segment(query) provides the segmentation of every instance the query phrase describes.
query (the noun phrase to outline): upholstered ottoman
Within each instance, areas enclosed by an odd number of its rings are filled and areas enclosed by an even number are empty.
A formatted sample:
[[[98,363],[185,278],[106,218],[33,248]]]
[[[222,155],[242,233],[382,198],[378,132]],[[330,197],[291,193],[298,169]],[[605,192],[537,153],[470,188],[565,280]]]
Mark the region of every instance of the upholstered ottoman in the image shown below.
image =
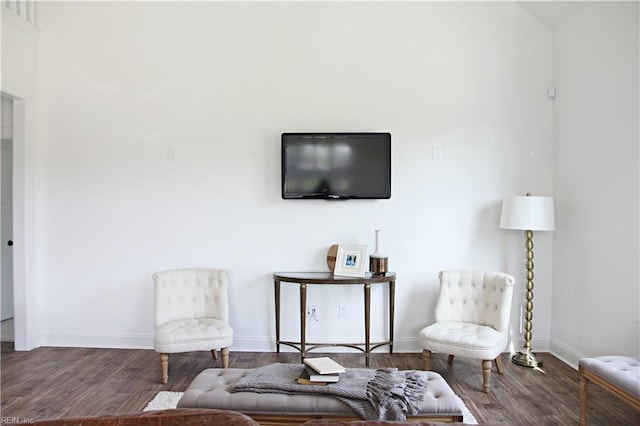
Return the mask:
[[[599,386],[617,396],[637,409],[640,409],[640,358],[627,357],[623,356],[603,356],[595,358],[584,358],[579,360],[580,392],[580,417],[579,421],[580,425],[586,425],[587,401],[587,386],[588,380],[599,385]]]
[[[325,395],[237,392],[231,392],[234,384],[252,370],[232,368],[224,369],[211,368],[205,370],[196,377],[185,392],[178,404],[178,408],[205,408],[236,411],[248,415],[259,423],[280,424],[299,424],[312,419],[360,420],[352,409],[332,396]],[[427,386],[419,414],[415,416],[409,416],[407,420],[424,420],[444,422],[462,422],[463,418],[462,409],[463,403],[439,374],[431,371],[420,371],[424,376]]]

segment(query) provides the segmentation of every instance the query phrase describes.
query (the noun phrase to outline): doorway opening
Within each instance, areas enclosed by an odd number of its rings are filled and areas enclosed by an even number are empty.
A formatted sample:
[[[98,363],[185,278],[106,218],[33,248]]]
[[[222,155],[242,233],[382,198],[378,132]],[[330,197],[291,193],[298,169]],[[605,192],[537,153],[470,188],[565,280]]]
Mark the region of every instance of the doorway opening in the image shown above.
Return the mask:
[[[14,342],[14,291],[13,268],[13,145],[13,99],[3,95],[1,99],[0,114],[1,120],[0,145],[0,187],[1,191],[0,202],[0,264],[1,268],[0,277],[0,342]]]

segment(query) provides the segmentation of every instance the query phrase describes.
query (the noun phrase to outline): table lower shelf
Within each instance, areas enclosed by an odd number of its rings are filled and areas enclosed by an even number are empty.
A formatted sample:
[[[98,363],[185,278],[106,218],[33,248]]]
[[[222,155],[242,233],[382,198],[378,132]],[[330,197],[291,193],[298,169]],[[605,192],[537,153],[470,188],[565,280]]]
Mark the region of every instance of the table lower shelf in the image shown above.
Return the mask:
[[[305,350],[303,351],[301,347],[301,342],[289,341],[282,341],[276,342],[277,352],[279,352],[280,345],[285,345],[293,348],[297,350],[301,353],[301,358],[303,361],[308,352],[321,348],[332,347],[346,347],[358,350],[366,354],[366,366],[369,367],[369,356],[372,351],[383,346],[389,346],[389,353],[393,353],[393,342],[389,340],[384,341],[374,342],[369,342],[369,350],[366,349],[366,343],[335,343],[313,342],[305,342]]]

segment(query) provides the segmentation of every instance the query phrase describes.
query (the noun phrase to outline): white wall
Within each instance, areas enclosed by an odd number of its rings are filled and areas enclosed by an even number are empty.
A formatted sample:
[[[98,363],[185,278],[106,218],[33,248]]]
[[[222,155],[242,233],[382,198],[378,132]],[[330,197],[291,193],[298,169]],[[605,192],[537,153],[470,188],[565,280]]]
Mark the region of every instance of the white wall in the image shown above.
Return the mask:
[[[555,191],[557,196],[557,219],[554,246],[552,330],[552,350],[574,365],[580,357],[614,354],[639,356],[640,350],[639,206],[639,60],[639,10],[637,1],[611,4],[593,3],[582,9],[554,33],[554,60],[558,96],[556,101]]]
[[[396,300],[396,351],[418,350],[417,331],[432,320],[440,268],[482,268],[506,271],[516,276],[520,285],[514,296],[513,337],[519,340],[517,312],[523,301],[524,250],[522,233],[497,229],[502,198],[516,194],[552,195],[552,105],[545,92],[552,81],[552,33],[518,5],[511,3],[298,3],[42,2],[37,10],[42,31],[39,45],[41,106],[39,110],[40,150],[37,157],[38,275],[46,304],[42,313],[42,345],[151,347],[153,314],[151,274],[157,270],[188,266],[216,266],[229,270],[234,350],[270,350],[274,348],[273,271],[326,269],[326,250],[333,243],[374,244],[374,228],[384,229],[383,245],[398,276]],[[285,201],[280,198],[280,133],[287,131],[391,131],[393,166],[392,199],[387,201]],[[309,326],[309,337],[329,342],[362,336],[362,288],[313,288],[309,292],[310,304],[318,305],[320,321]],[[536,235],[536,308],[534,348],[547,349],[550,337],[551,234]],[[297,337],[297,287],[285,288],[283,338]],[[385,291],[375,288],[373,338],[383,336]],[[350,318],[338,319],[338,303],[349,304]],[[431,161],[432,147],[442,148],[442,161]],[[176,161],[167,160],[167,149],[175,148]]]

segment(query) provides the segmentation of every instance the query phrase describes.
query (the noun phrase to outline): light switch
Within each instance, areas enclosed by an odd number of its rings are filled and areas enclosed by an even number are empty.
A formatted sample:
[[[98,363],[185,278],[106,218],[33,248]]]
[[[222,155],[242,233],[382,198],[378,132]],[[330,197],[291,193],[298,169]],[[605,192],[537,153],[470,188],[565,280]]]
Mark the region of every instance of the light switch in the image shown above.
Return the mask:
[[[432,160],[435,161],[440,161],[442,158],[442,152],[441,147],[437,146],[432,148]]]
[[[167,150],[167,160],[170,161],[175,161],[176,159],[176,155],[175,148],[173,147],[169,147]]]

